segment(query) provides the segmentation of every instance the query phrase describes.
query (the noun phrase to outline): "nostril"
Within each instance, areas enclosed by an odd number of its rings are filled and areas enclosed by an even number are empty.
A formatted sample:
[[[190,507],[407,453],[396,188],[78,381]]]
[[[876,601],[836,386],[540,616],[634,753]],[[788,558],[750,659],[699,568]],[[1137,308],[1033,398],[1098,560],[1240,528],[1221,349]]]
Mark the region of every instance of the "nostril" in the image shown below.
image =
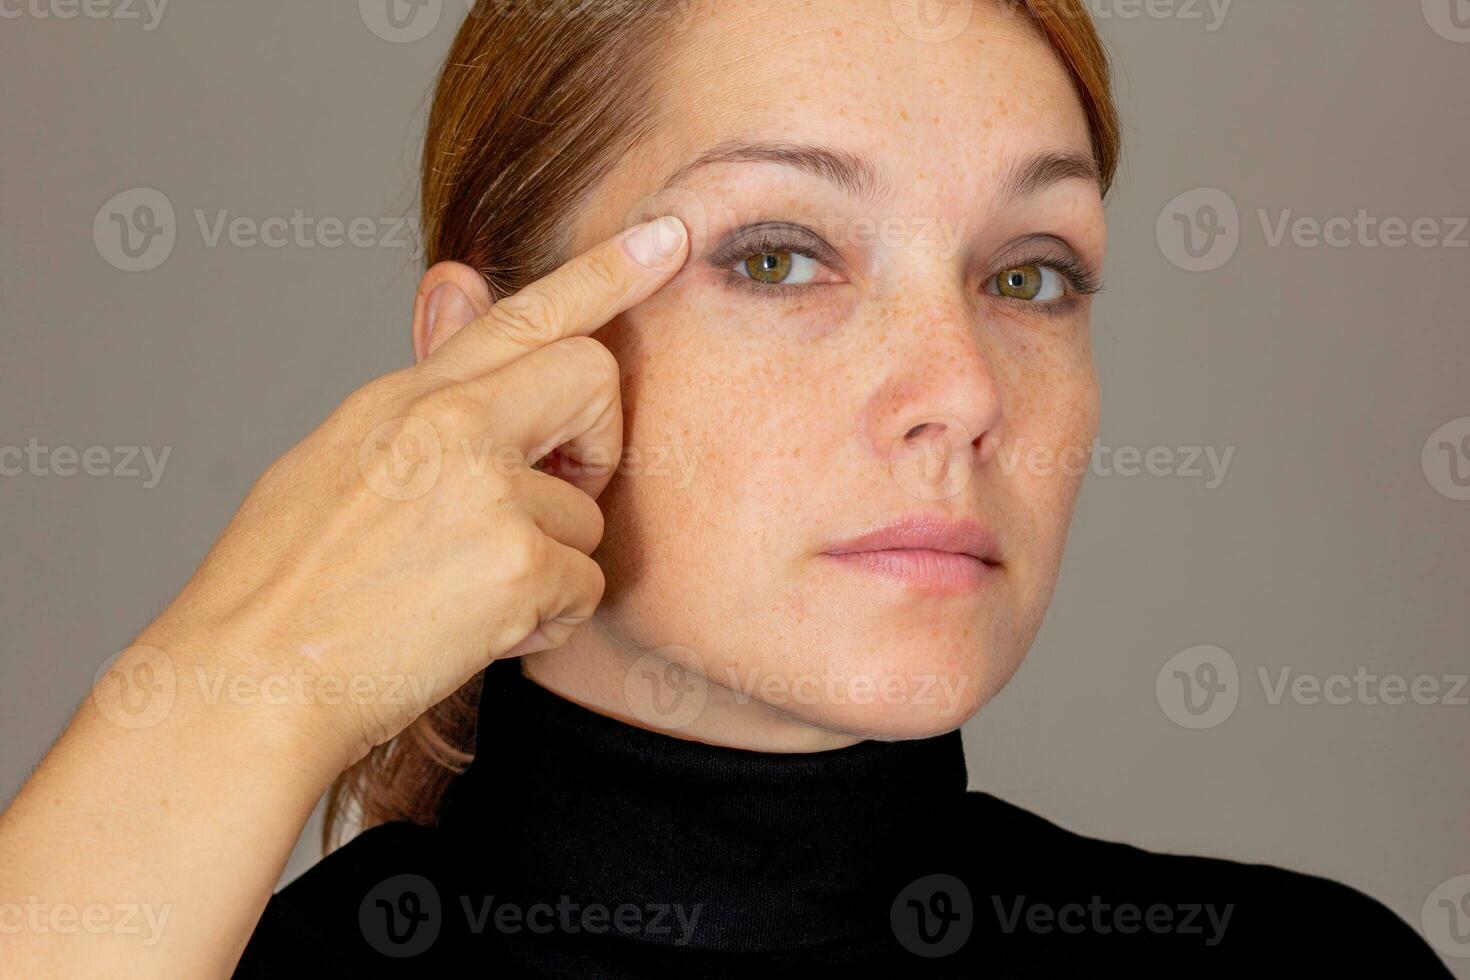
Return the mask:
[[[906,432],[905,439],[910,439],[915,438],[934,424],[927,422],[916,425]]]

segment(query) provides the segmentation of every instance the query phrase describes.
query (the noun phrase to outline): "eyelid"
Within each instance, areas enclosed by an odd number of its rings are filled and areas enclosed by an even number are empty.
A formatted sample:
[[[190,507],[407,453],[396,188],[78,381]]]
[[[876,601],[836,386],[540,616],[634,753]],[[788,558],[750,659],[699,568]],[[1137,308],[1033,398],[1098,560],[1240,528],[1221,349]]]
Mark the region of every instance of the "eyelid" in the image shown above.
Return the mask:
[[[1094,295],[1102,289],[1102,282],[1098,273],[1091,263],[1087,262],[1062,238],[1052,235],[1032,235],[1009,243],[992,264],[992,270],[986,274],[983,280],[987,285],[1003,271],[1027,265],[1046,266],[1062,274],[1072,292],[1082,296]]]
[[[790,251],[814,259],[841,275],[844,264],[840,255],[822,236],[807,227],[786,222],[760,222],[742,227],[729,236],[712,254],[710,261],[724,269],[754,254],[773,251]]]

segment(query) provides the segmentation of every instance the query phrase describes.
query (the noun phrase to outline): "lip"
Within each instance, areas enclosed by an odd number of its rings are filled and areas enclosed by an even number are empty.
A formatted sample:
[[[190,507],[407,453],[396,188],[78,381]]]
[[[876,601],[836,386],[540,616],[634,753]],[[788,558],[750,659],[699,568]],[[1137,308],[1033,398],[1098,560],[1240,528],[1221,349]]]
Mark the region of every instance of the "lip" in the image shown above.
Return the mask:
[[[915,515],[882,525],[854,538],[829,546],[822,555],[854,568],[903,585],[925,591],[953,594],[972,592],[997,573],[1000,566],[998,542],[994,533],[976,521],[947,519],[928,515]]]

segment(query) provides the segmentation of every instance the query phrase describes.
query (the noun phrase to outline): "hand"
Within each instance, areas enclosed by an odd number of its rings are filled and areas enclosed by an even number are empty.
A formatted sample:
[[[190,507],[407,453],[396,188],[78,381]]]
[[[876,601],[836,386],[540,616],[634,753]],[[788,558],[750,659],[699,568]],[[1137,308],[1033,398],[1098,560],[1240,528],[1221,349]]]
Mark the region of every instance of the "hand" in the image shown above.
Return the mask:
[[[318,429],[268,468],[185,590],[138,640],[139,649],[167,657],[181,679],[242,672],[253,685],[283,674],[308,704],[286,724],[309,718],[315,743],[342,769],[397,733],[495,659],[559,647],[594,611],[605,587],[601,570],[589,556],[602,537],[603,519],[595,499],[607,484],[621,454],[622,420],[618,366],[608,349],[587,335],[658,290],[685,262],[688,234],[675,218],[616,236],[499,303],[446,339],[441,334],[421,363],[373,381],[349,396]]]

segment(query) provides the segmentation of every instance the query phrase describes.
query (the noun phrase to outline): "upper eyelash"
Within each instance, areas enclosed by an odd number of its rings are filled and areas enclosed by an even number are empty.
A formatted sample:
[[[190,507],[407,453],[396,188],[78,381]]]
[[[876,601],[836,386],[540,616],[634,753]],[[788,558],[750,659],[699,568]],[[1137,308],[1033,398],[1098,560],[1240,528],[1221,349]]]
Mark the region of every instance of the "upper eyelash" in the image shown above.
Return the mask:
[[[727,267],[752,255],[770,252],[790,252],[829,264],[835,264],[835,255],[824,243],[818,244],[799,242],[785,236],[791,233],[779,227],[757,226],[743,230],[735,240],[723,247],[714,257],[713,261]],[[820,237],[813,234],[813,238],[820,243]]]
[[[985,278],[987,283],[1004,271],[1027,266],[1044,266],[1054,269],[1063,276],[1072,291],[1079,296],[1088,296],[1095,295],[1103,290],[1103,283],[1097,273],[1072,256],[1060,254],[1043,254],[1034,257],[1008,261],[999,267],[999,271]]]

